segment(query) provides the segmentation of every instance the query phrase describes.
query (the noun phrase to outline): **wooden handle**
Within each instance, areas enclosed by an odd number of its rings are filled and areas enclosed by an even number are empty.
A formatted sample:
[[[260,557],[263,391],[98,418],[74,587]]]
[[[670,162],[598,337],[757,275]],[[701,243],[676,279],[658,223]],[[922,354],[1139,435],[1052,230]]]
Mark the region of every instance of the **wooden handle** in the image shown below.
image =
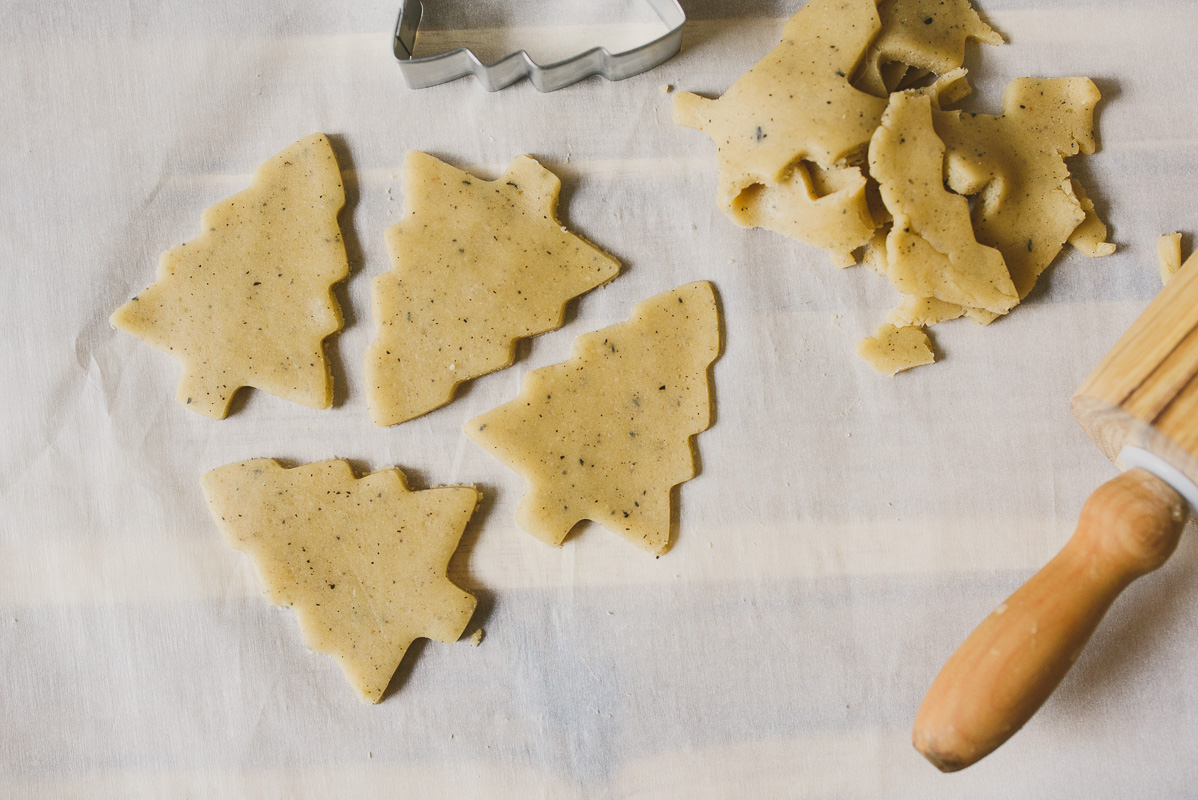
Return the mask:
[[[1133,580],[1162,566],[1175,549],[1188,512],[1182,497],[1161,480],[1142,469],[1133,469],[1104,484],[1085,502],[1076,531],[1061,552],[983,621],[950,659],[932,684],[915,719],[913,745],[935,766],[946,772],[964,769],[987,755],[1008,739],[1034,714],[1069,670],[1114,599]]]

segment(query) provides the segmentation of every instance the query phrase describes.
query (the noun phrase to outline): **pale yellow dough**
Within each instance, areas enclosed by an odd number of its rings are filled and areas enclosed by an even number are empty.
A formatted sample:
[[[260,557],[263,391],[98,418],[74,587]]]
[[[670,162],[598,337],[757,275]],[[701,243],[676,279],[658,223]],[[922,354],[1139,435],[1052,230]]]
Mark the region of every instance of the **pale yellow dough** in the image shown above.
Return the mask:
[[[1113,254],[1117,245],[1106,241],[1108,234],[1107,226],[1098,215],[1093,201],[1089,198],[1081,184],[1076,179],[1072,179],[1073,191],[1085,215],[1083,220],[1069,237],[1068,242],[1086,257],[1101,257]]]
[[[979,115],[943,110],[971,93],[963,65],[967,42],[1003,43],[966,0],[809,0],[784,27],[783,40],[716,101],[681,92],[674,100],[674,121],[704,131],[718,147],[719,207],[739,225],[764,227],[825,250],[837,267],[861,262],[893,283],[905,297],[887,319],[896,326],[867,339],[870,354],[903,351],[906,368],[934,360],[921,327],[964,316],[985,326],[1023,300],[1067,241],[1088,256],[1110,255],[1115,249],[1092,202],[1069,173],[1064,158],[1094,151],[1093,112],[1100,94],[1089,78],[1017,79],[1007,86],[1001,115]],[[895,362],[870,359],[892,374]],[[868,164],[861,163],[868,144]]]
[[[976,240],[1001,252],[1019,297],[1024,299],[1087,215],[1073,189],[1073,183],[1064,159],[1077,153],[1094,153],[1093,110],[1101,95],[1088,77],[1051,79],[1020,78],[1009,83],[1004,93],[1002,115],[976,115],[955,111],[934,114],[935,131],[947,148],[947,184],[957,194],[979,195],[972,215]]]
[[[886,322],[898,328],[908,326],[925,327],[960,318],[968,310],[959,305],[938,300],[931,297],[908,296],[903,297],[899,304],[887,314]]]
[[[378,703],[412,640],[423,636],[450,644],[460,637],[474,611],[476,599],[446,579],[447,565],[478,502],[478,493],[473,487],[450,487],[411,492],[399,470],[384,470],[356,479],[349,464],[339,459],[285,470],[272,459],[259,459],[224,466],[204,474],[202,484],[210,509],[228,543],[251,557],[271,603],[293,607],[305,643],[313,651],[333,655],[364,702]]]
[[[1156,246],[1162,283],[1167,285],[1182,266],[1182,235],[1180,231],[1160,236],[1157,241]]]
[[[487,182],[415,150],[406,156],[404,174],[405,218],[386,231],[386,244],[394,268],[373,281],[373,305],[377,334],[366,354],[367,400],[374,423],[383,427],[415,418],[450,402],[458,383],[511,365],[517,340],[560,327],[567,301],[608,281],[618,273],[619,263],[564,227],[555,216],[561,181],[529,156],[519,156],[499,179]]]
[[[933,130],[931,97],[905,92],[894,94],[871,143],[869,158],[871,174],[879,181],[883,199],[894,220],[886,242],[885,275],[901,293],[1004,314],[1019,301],[1002,256],[996,249],[982,245],[974,237],[967,198],[945,190],[942,178],[944,146]]]
[[[674,119],[680,124],[703,130],[718,147],[718,204],[739,225],[764,227],[828,251],[836,264],[852,263],[852,251],[866,243],[875,226],[868,207],[863,174],[849,161],[862,158],[887,102],[854,88],[848,80],[880,25],[874,0],[811,0],[784,26],[783,41],[715,101],[686,92],[675,94]],[[809,173],[814,168],[842,173],[828,178],[828,193],[819,193]]]
[[[884,238],[876,232],[865,252],[864,261],[907,296],[887,318],[899,331],[881,331],[857,351],[882,373],[895,374],[889,349],[878,344],[900,334],[910,337],[903,326],[924,326],[966,315],[979,324],[988,324],[1024,298],[1067,241],[1089,256],[1108,255],[1115,247],[1104,241],[1108,231],[1078,183],[1070,177],[1063,158],[1079,151],[1093,152],[1092,112],[1099,95],[1088,78],[1046,80],[1020,79],[1010,83],[1004,96],[1004,115],[992,116],[938,111],[934,91],[895,93],[870,146],[870,169],[893,221]],[[931,350],[912,358],[911,366],[932,362]],[[971,215],[963,195],[979,195]],[[922,352],[902,345],[895,352]],[[949,192],[941,181],[946,169]]]
[[[913,326],[899,326],[884,324],[877,328],[873,336],[859,341],[856,348],[857,355],[863,359],[878,372],[889,375],[894,375],[901,371],[932,363],[936,360],[929,338],[922,328]]]
[[[694,477],[694,459],[689,438],[708,428],[712,417],[707,369],[720,352],[718,308],[711,284],[699,281],[656,296],[637,305],[627,322],[578,337],[568,361],[526,374],[518,397],[466,423],[464,432],[524,478],[527,488],[516,513],[519,526],[548,544],[560,544],[577,522],[591,519],[654,554],[666,552],[670,540],[672,487]]]
[[[857,87],[883,98],[904,84],[930,73],[943,75],[963,65],[966,41],[974,40],[993,45],[1003,44],[1003,37],[983,22],[967,0],[881,0],[877,6],[882,28],[869,48],[854,80]]]
[[[110,323],[169,353],[181,362],[183,373],[177,392],[178,401],[194,411],[216,419],[225,417],[235,391],[247,385],[313,408],[328,408],[332,400],[332,379],[322,340],[342,327],[341,313],[330,287],[348,276],[348,261],[336,217],[344,204],[342,180],[332,148],[324,134],[313,134],[282,151],[257,169],[249,188],[203,211],[201,236],[163,254],[155,283],[112,314]]]

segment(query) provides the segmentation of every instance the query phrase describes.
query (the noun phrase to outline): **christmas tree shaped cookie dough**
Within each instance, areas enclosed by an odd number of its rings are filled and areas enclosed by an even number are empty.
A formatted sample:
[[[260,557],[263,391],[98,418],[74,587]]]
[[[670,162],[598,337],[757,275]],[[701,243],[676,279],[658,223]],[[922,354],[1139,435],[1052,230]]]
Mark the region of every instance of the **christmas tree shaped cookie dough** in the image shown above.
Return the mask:
[[[229,544],[251,556],[270,602],[294,609],[304,641],[312,651],[333,655],[364,702],[378,703],[412,640],[423,636],[451,644],[460,637],[475,609],[475,598],[452,584],[446,577],[447,565],[476,506],[478,494],[473,487],[450,487],[411,492],[399,470],[383,470],[357,480],[346,461],[335,460],[286,469],[270,458],[225,465],[204,475],[202,483],[211,511]]]
[[[495,181],[484,181],[421,152],[408,152],[404,174],[405,218],[386,232],[386,242],[394,267],[373,283],[373,306],[378,335],[366,352],[367,399],[373,421],[379,426],[393,425],[424,414],[449,402],[458,383],[511,365],[517,340],[560,327],[567,301],[608,281],[618,273],[619,263],[567,229],[555,218],[560,186],[559,179],[527,155],[516,158],[505,173]]]
[[[690,438],[711,425],[708,368],[719,354],[719,319],[714,290],[708,282],[696,282],[638,303],[629,321],[577,338],[568,361],[527,373],[517,398],[466,423],[465,433],[522,476],[528,486],[516,514],[521,527],[549,544],[559,544],[578,521],[589,518],[657,555],[669,547],[672,487],[695,476]]]
[[[112,324],[169,353],[181,362],[183,370],[176,398],[190,409],[215,419],[225,418],[234,392],[247,385],[313,408],[328,408],[332,399],[332,380],[322,341],[341,327],[341,314],[330,287],[348,275],[348,261],[336,217],[344,204],[343,186],[334,154],[325,135],[315,133],[280,152],[258,168],[249,188],[203,211],[201,236],[163,254],[156,282],[112,315]]]

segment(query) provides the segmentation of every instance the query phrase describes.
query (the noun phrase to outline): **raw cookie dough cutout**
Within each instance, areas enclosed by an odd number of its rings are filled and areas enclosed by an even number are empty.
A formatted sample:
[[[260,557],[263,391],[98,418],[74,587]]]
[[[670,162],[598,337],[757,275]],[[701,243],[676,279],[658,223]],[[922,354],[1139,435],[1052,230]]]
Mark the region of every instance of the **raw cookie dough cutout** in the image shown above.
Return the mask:
[[[881,98],[930,74],[942,75],[963,66],[966,42],[972,40],[992,45],[1001,45],[1004,39],[983,21],[967,0],[881,0],[877,6],[882,28],[870,46],[854,79],[854,85]]]
[[[1181,268],[1183,262],[1182,255],[1182,236],[1180,232],[1162,235],[1157,239],[1156,247],[1162,284],[1167,285]]]
[[[367,400],[374,423],[384,427],[418,417],[451,401],[458,383],[507,367],[514,361],[516,340],[560,327],[567,301],[611,280],[620,268],[615,260],[564,227],[555,216],[561,185],[557,177],[528,156],[518,156],[500,178],[486,182],[422,152],[408,152],[404,169],[405,218],[386,231],[386,244],[394,267],[373,282],[373,305],[377,334],[366,353]]]
[[[988,324],[1024,298],[1067,241],[1088,255],[1108,255],[1115,247],[1104,241],[1107,230],[1064,162],[1065,156],[1094,150],[1092,114],[1099,93],[1087,78],[1045,80],[1019,79],[1006,88],[1003,116],[975,115],[935,110],[935,99],[913,91],[893,94],[870,150],[871,175],[880,181],[881,195],[895,220],[883,244],[876,233],[866,250],[864,261],[908,296],[887,318],[899,325],[927,325],[966,315],[979,324]],[[877,359],[878,347],[864,345],[857,350],[881,371],[891,375],[891,363]],[[966,194],[978,194],[970,222],[966,217]],[[949,193],[942,188],[941,170],[947,168]],[[938,303],[920,305],[920,298],[934,298]],[[959,265],[969,265],[964,276]]]
[[[879,182],[882,197],[894,220],[886,241],[885,275],[901,293],[1004,314],[1020,301],[999,251],[981,244],[974,237],[967,198],[945,190],[942,177],[945,147],[933,130],[931,98],[923,95],[905,92],[894,94],[870,145],[869,160],[871,173]]]
[[[672,487],[695,476],[691,437],[707,429],[711,419],[708,368],[720,352],[718,305],[710,282],[696,282],[638,303],[628,321],[577,338],[568,361],[526,373],[517,398],[472,420],[463,427],[467,435],[524,478],[527,488],[517,511],[517,524],[539,539],[558,546],[577,522],[589,518],[655,555],[669,549]]]
[[[1094,204],[1080,183],[1076,179],[1072,179],[1071,184],[1075,195],[1085,215],[1083,220],[1069,237],[1068,242],[1077,250],[1087,257],[1101,257],[1113,254],[1116,249],[1115,244],[1107,242],[1108,228],[1098,215]]]
[[[176,399],[193,411],[217,419],[226,417],[234,392],[247,385],[313,408],[328,408],[332,401],[332,377],[322,341],[342,327],[342,317],[330,287],[348,276],[348,261],[336,218],[345,201],[342,180],[332,148],[324,134],[313,134],[282,151],[257,169],[249,188],[203,211],[201,236],[162,254],[156,282],[111,315],[111,324],[165,351],[181,362],[183,371]]]
[[[478,492],[472,487],[450,487],[411,492],[399,470],[385,470],[357,479],[347,461],[335,460],[285,469],[272,459],[258,459],[220,467],[203,475],[202,485],[212,513],[229,544],[251,557],[270,602],[293,608],[305,643],[312,651],[332,655],[364,702],[378,703],[411,642],[422,636],[450,644],[460,637],[475,610],[476,598],[453,585],[446,577],[447,565],[478,502]]]
[[[1096,86],[1086,77],[1050,79],[1019,78],[1009,84],[1004,92],[1002,115],[963,114],[959,110],[934,114],[934,128],[947,149],[947,184],[957,194],[979,195],[972,214],[976,240],[1001,252],[1020,299],[1024,299],[1087,215],[1075,193],[1065,158],[1080,153],[1094,153],[1093,110],[1101,96]]]
[[[717,101],[684,92],[674,95],[674,122],[704,131],[718,147],[718,206],[738,225],[764,227],[828,251],[834,263],[841,266],[852,263],[852,251],[867,242],[875,226],[865,196],[865,177],[850,161],[862,157],[887,102],[851,86],[849,79],[881,23],[873,0],[811,0],[784,26],[782,42],[729,88]],[[819,196],[813,184],[809,165],[843,174],[828,178],[830,192]]]
[[[892,376],[901,371],[935,362],[935,356],[926,332],[920,327],[883,324],[877,328],[873,336],[859,341],[856,347],[856,353],[878,372]]]
[[[913,326],[922,328],[959,318],[968,310],[959,305],[938,300],[930,297],[904,296],[898,305],[887,314],[886,322],[896,327]]]
[[[1088,78],[1018,79],[1008,86],[1000,116],[941,111],[971,92],[962,63],[968,41],[1000,45],[1003,38],[986,24],[966,0],[810,0],[784,27],[783,40],[716,101],[680,92],[674,102],[675,122],[705,131],[718,147],[719,207],[738,224],[764,227],[826,250],[836,266],[851,266],[857,258],[908,295],[887,318],[898,327],[870,338],[876,344],[899,334],[914,341],[916,333],[902,330],[965,316],[979,324],[989,324],[1024,298],[1067,241],[1090,257],[1111,254],[1106,227],[1063,161],[1070,155],[1094,152],[1093,111],[1100,94]],[[859,158],[885,113],[891,121],[867,170]],[[921,142],[917,161],[896,152],[908,140],[898,116],[921,126],[910,135]],[[911,362],[930,363],[931,351],[914,348]],[[930,106],[931,125],[925,113],[912,113],[913,106]]]

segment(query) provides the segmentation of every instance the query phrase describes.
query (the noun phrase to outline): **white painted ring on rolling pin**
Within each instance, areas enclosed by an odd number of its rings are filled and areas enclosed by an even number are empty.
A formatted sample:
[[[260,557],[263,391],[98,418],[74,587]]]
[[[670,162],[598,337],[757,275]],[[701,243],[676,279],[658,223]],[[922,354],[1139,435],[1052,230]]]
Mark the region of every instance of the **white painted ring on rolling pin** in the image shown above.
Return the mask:
[[[1198,515],[1198,486],[1183,473],[1164,459],[1145,449],[1133,446],[1124,446],[1120,452],[1117,462],[1124,469],[1141,468],[1151,473],[1166,483],[1186,499],[1193,514]]]

